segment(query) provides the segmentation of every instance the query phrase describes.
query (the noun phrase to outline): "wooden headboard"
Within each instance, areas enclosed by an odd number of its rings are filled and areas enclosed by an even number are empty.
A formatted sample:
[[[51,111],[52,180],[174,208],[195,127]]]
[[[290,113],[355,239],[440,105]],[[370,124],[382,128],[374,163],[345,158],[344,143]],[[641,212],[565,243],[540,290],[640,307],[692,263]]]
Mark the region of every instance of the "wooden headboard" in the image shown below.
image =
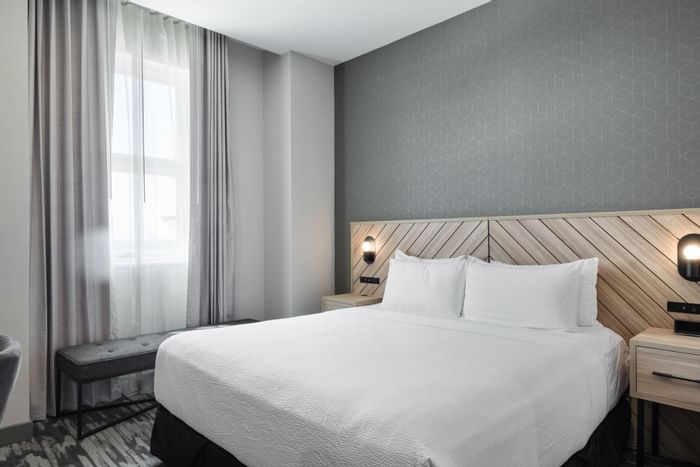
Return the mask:
[[[665,308],[668,301],[700,303],[700,284],[684,280],[677,272],[676,255],[678,238],[690,233],[700,233],[700,209],[643,211],[430,220],[355,222],[351,224],[351,276],[353,292],[374,296],[382,296],[388,271],[389,259],[397,248],[412,255],[427,258],[441,258],[468,255],[514,264],[550,264],[597,256],[600,261],[598,283],[599,321],[627,339],[649,327],[671,328],[673,323]],[[700,416],[664,406],[661,412],[661,449],[670,455],[698,462],[700,458]],[[371,266],[362,261],[362,242],[369,234],[376,239],[377,257]],[[360,276],[371,276],[380,278],[380,285],[362,284],[359,280]]]

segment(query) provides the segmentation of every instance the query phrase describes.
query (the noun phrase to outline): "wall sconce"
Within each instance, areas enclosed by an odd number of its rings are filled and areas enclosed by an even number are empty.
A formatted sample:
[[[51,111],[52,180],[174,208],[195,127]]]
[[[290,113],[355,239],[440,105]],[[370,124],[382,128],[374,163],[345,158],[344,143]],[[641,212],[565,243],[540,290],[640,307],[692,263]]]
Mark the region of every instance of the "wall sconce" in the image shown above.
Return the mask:
[[[376,243],[374,237],[370,236],[367,236],[362,243],[363,257],[364,262],[368,264],[368,265],[373,264],[376,258]]]
[[[690,281],[696,282],[700,281],[700,234],[689,234],[679,240],[677,254],[678,252],[678,270],[680,275],[687,280]]]

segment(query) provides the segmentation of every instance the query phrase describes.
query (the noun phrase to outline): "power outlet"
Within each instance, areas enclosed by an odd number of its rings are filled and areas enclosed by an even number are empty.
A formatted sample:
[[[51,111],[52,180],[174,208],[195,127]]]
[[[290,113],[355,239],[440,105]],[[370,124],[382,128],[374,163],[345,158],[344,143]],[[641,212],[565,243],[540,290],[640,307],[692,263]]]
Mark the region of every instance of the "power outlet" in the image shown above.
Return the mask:
[[[679,302],[668,302],[667,307],[667,311],[672,312],[681,313],[700,314],[700,304],[685,303]]]
[[[360,281],[361,283],[370,284],[379,284],[381,280],[377,277],[360,276]]]

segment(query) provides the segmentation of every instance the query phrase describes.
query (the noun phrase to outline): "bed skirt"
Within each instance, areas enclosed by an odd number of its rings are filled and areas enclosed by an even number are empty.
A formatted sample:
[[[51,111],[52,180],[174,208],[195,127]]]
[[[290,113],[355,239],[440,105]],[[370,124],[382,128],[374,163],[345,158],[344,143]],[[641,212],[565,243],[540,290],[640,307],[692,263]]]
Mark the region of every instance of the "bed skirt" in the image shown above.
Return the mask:
[[[173,415],[161,405],[157,410],[151,438],[151,453],[160,459],[169,467],[197,467],[220,466],[246,467],[228,452],[203,436]],[[618,465],[623,461],[630,431],[630,403],[624,395],[616,406],[611,410],[601,424],[597,427],[584,448],[572,456],[564,465],[565,467],[602,466]]]

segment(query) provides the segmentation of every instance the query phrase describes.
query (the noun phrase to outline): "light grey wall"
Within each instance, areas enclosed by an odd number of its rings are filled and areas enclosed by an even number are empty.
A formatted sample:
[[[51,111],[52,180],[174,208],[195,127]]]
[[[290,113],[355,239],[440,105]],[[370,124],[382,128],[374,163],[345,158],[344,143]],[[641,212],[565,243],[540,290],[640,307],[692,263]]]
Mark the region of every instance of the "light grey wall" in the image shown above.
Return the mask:
[[[297,53],[291,53],[291,134],[292,156],[291,164],[292,214],[292,298],[294,314],[320,311],[321,305],[320,297],[334,293],[335,284],[334,269],[334,76],[333,67]]]
[[[334,258],[333,235],[334,204],[333,179],[334,174],[333,119],[333,70],[331,66],[293,52],[281,55],[265,52],[264,57],[265,116],[264,203],[265,273],[265,305],[267,318],[279,318],[320,311],[322,295],[332,293],[334,288]]]
[[[349,289],[348,238],[349,221],[357,220],[431,218],[490,215],[692,207],[700,207],[700,3],[696,0],[494,0],[489,4],[336,67],[336,281],[339,292]]]
[[[236,318],[245,318],[264,319],[264,259],[263,176],[263,146],[264,124],[263,105],[264,99],[263,76],[263,51],[230,40],[228,45],[230,90],[229,101],[231,155],[234,166],[234,176],[235,230],[234,234],[235,250],[235,275],[234,294]]]
[[[264,242],[265,248],[264,263],[266,319],[291,316],[291,202],[290,196],[291,188],[291,128],[290,124],[291,104],[289,97],[290,89],[290,54],[280,56],[269,52],[264,52],[264,119],[265,125],[264,148]]]
[[[29,325],[28,302],[29,264],[29,191],[28,80],[28,39],[27,24],[28,13],[26,0],[3,0],[0,4],[0,61],[3,70],[0,74],[0,299],[0,333],[12,336],[20,342],[24,355],[19,377],[9,402],[8,408],[0,427],[6,427],[29,422]]]

